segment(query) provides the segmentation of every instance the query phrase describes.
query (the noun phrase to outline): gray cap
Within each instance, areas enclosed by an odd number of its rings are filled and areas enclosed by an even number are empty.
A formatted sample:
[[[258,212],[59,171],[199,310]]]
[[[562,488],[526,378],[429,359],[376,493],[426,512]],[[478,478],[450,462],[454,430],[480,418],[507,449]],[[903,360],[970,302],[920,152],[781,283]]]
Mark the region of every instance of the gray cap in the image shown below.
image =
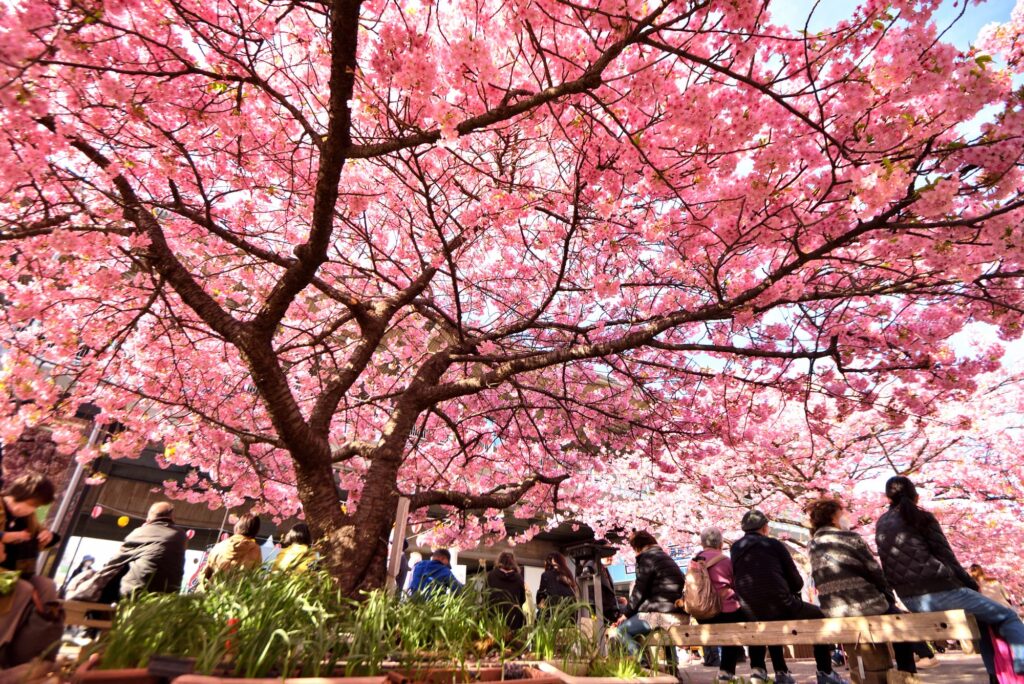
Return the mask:
[[[766,515],[758,509],[752,509],[743,516],[741,523],[741,529],[746,532],[758,531],[767,525],[769,521]]]

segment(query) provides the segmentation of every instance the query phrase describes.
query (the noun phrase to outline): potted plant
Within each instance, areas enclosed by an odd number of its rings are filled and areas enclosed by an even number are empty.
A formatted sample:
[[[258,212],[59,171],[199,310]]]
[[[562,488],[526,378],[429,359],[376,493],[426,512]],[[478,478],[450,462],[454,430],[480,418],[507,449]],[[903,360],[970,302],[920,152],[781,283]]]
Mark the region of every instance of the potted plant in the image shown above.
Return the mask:
[[[294,575],[254,573],[234,575],[212,585],[202,594],[141,594],[120,604],[114,627],[97,642],[79,678],[83,681],[101,681],[102,677],[117,678],[124,672],[148,668],[152,661],[165,680],[178,663],[178,672],[190,670],[196,674],[250,679],[288,675],[316,677],[336,675],[339,665],[338,655],[343,652],[343,629],[350,607],[336,592],[328,578],[312,573]]]

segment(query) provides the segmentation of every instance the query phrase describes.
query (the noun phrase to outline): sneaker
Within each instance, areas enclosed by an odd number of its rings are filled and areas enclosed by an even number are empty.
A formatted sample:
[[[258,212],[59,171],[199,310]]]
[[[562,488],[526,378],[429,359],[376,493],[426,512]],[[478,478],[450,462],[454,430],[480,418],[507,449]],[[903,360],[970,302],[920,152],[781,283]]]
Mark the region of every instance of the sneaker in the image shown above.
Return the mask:
[[[719,672],[715,681],[716,683],[725,684],[735,684],[739,681],[736,676],[725,671],[719,671]]]
[[[819,671],[817,673],[817,684],[850,684],[850,682],[836,673],[832,672],[827,673]]]
[[[775,672],[774,676],[774,680],[775,684],[796,684],[796,680],[790,672],[786,671],[782,672]]]
[[[750,680],[751,684],[767,684],[769,680],[766,670],[761,668],[753,668],[751,673]]]

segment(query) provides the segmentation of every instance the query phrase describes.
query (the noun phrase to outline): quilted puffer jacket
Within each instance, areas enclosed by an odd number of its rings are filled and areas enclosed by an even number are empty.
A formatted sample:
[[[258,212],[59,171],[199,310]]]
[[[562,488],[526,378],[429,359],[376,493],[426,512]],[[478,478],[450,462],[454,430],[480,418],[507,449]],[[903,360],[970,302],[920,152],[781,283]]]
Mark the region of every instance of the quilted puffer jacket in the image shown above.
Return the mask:
[[[683,611],[675,606],[675,601],[681,598],[684,584],[684,574],[676,562],[659,546],[650,546],[636,556],[636,578],[628,604],[622,613],[628,618],[640,612],[670,613]]]
[[[925,512],[926,524],[920,531],[911,526],[894,507],[879,518],[876,527],[876,542],[880,561],[887,581],[900,597],[909,597],[966,587],[977,590],[978,585],[958,561],[938,522],[932,514]]]

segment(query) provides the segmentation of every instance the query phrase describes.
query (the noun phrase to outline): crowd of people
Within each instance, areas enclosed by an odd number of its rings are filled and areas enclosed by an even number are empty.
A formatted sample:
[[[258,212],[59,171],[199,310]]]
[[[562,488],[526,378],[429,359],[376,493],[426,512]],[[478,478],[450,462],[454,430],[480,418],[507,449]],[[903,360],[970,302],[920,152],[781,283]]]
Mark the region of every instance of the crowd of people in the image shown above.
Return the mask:
[[[885,483],[889,508],[876,523],[877,558],[861,535],[851,529],[846,510],[840,500],[823,497],[808,506],[811,537],[807,550],[818,606],[803,600],[804,580],[788,547],[770,534],[770,519],[758,509],[746,512],[739,523],[744,535],[732,543],[729,554],[725,554],[723,532],[714,526],[704,529],[700,535],[702,549],[695,557],[717,593],[716,614],[695,619],[708,624],[877,615],[962,609],[976,618],[982,628],[981,653],[987,670],[995,682],[994,651],[988,627],[1010,646],[1013,671],[1024,675],[1024,627],[1004,588],[975,564],[970,573],[960,564],[935,516],[919,507],[917,490],[910,479],[898,475]],[[614,596],[610,577],[600,576],[605,619],[613,624],[616,636],[631,653],[640,647],[637,639],[666,624],[665,615],[687,620],[684,596],[685,576],[679,565],[647,530],[634,531],[628,541],[637,561],[635,581],[628,599]],[[511,629],[523,625],[527,588],[513,553],[503,552],[486,579],[490,600],[504,610]],[[540,610],[565,601],[579,602],[584,596],[563,555],[554,552],[547,556],[535,599]],[[448,550],[440,549],[416,566],[409,591],[415,593],[458,589],[460,585],[451,570]],[[781,646],[750,646],[750,682],[769,682],[766,659],[770,656],[776,684],[794,683]],[[833,671],[831,643],[813,647],[818,684],[839,684],[847,681]],[[721,648],[718,682],[737,682],[736,666],[745,649],[736,645]],[[894,643],[895,667],[912,680],[917,670],[915,655],[921,644]]]
[[[31,473],[12,480],[3,490],[0,547],[0,567],[10,581],[9,599],[0,599],[0,669],[25,663],[39,656],[52,656],[52,647],[60,642],[64,626],[59,600],[61,596],[69,599],[112,604],[141,591],[177,594],[181,590],[185,568],[186,534],[175,524],[173,504],[163,501],[154,503],[148,510],[144,523],[126,536],[117,553],[99,569],[93,556],[87,555],[67,577],[59,590],[51,579],[35,575],[38,553],[59,543],[59,536],[39,524],[36,510],[55,501],[54,483],[42,475]],[[212,547],[199,573],[198,589],[218,575],[259,567],[263,561],[261,548],[255,539],[261,526],[259,517],[248,514],[239,517],[231,535]],[[308,526],[299,522],[282,539],[282,551],[275,557],[271,570],[282,572],[304,572],[315,559]]]
[[[722,530],[710,526],[700,533],[701,550],[690,563],[691,581],[704,577],[714,592],[713,610],[690,611],[700,624],[877,615],[962,609],[975,617],[982,627],[981,652],[988,673],[995,675],[995,656],[988,628],[1009,646],[1014,671],[1024,675],[1024,627],[1004,587],[976,564],[968,571],[960,564],[935,516],[920,507],[916,488],[910,479],[896,475],[885,484],[889,507],[875,525],[877,555],[851,526],[842,502],[829,497],[815,501],[807,507],[811,532],[807,552],[818,605],[803,600],[804,580],[787,545],[771,536],[769,518],[759,510],[746,511],[739,524],[744,536],[734,541],[727,555]],[[649,531],[637,530],[627,539],[636,559],[636,575],[629,598],[616,597],[608,568],[590,561],[577,577],[561,553],[547,555],[535,602],[540,611],[589,600],[581,589],[582,579],[598,578],[603,614],[625,649],[636,653],[641,638],[670,619],[688,621],[685,573]],[[28,474],[11,481],[3,490],[0,547],[0,567],[20,573],[6,611],[0,610],[0,667],[14,665],[4,654],[17,653],[19,637],[28,634],[39,645],[54,628],[46,619],[59,615],[58,590],[50,579],[35,576],[36,555],[60,540],[37,522],[36,510],[54,501],[54,485],[43,476]],[[139,591],[180,592],[185,566],[186,535],[175,523],[173,505],[165,501],[151,505],[144,524],[129,533],[114,557],[98,569],[90,555],[69,575],[62,589],[68,598],[112,604]],[[248,513],[236,521],[232,534],[213,547],[198,574],[199,589],[222,574],[259,567],[263,561],[257,538],[261,520]],[[513,553],[505,551],[485,578],[488,600],[503,610],[509,629],[518,630],[526,623],[529,597],[523,573]],[[438,549],[414,567],[408,591],[414,596],[461,589],[447,549]],[[308,526],[299,523],[288,532],[270,570],[284,572],[305,572],[316,559]],[[768,682],[767,659],[770,655],[776,683],[794,682],[781,647],[750,646],[751,682]],[[840,684],[846,681],[832,670],[832,644],[819,644],[813,650],[819,684]],[[744,648],[728,645],[721,649],[718,682],[733,682]],[[897,643],[894,647],[897,669],[908,675],[916,673],[915,644]],[[34,626],[28,624],[27,615],[38,617]]]

